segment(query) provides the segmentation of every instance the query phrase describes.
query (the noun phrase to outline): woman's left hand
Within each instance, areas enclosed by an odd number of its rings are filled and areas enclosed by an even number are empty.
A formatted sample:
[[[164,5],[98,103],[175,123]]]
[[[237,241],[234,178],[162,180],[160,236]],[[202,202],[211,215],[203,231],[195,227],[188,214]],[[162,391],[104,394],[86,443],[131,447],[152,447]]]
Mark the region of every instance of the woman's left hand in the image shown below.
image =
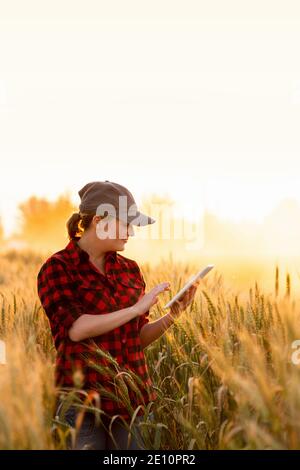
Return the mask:
[[[170,314],[174,317],[179,316],[187,307],[193,300],[199,283],[198,279],[183,295],[183,296],[176,300],[170,308]]]

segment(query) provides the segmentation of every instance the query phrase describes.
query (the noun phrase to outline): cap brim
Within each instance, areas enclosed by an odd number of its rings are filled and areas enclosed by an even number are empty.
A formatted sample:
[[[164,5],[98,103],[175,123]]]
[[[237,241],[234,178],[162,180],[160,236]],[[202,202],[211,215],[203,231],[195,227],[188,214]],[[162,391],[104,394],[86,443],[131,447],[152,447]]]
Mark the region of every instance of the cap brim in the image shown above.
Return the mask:
[[[128,216],[128,223],[138,226],[143,226],[155,223],[156,221],[155,219],[142,213],[138,211],[137,212],[135,216]]]

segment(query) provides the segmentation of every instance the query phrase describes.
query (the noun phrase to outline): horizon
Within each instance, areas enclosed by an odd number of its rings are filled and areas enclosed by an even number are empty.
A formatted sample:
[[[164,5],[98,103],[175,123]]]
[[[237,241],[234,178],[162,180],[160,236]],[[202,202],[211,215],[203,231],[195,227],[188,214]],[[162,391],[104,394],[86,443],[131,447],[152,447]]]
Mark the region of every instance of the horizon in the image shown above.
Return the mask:
[[[120,182],[130,189],[138,202],[151,193],[166,195],[175,200],[178,212],[188,217],[198,217],[205,207],[222,217],[238,220],[247,219],[261,221],[281,199],[293,198],[300,202],[298,125],[300,108],[300,63],[294,59],[298,56],[300,7],[288,2],[278,6],[270,1],[254,1],[246,9],[233,0],[228,1],[225,8],[221,1],[186,3],[184,10],[177,2],[153,2],[151,9],[137,2],[129,2],[134,8],[125,8],[122,2],[86,2],[84,12],[76,2],[52,2],[52,9],[30,0],[25,8],[20,0],[2,5],[0,24],[0,41],[10,46],[0,50],[2,69],[0,76],[0,120],[1,128],[0,151],[1,164],[0,211],[7,233],[13,229],[18,204],[33,194],[54,200],[62,191],[69,191],[77,205],[77,192],[86,182],[99,179]]]

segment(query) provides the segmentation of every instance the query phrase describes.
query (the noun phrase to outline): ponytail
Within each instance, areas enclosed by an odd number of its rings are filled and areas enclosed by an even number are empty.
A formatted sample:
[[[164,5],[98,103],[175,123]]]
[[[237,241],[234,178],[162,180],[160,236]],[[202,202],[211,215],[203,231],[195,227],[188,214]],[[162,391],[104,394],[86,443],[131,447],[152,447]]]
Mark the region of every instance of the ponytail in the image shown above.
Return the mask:
[[[70,240],[71,240],[75,238],[77,233],[81,231],[78,226],[79,222],[81,219],[81,215],[78,213],[73,213],[72,215],[67,222],[67,225],[66,223],[69,239]]]
[[[89,213],[81,214],[77,212],[78,213],[73,213],[72,215],[67,222],[66,225],[68,233],[69,240],[75,239],[76,236],[81,236],[85,230],[89,227],[95,214],[93,213]]]

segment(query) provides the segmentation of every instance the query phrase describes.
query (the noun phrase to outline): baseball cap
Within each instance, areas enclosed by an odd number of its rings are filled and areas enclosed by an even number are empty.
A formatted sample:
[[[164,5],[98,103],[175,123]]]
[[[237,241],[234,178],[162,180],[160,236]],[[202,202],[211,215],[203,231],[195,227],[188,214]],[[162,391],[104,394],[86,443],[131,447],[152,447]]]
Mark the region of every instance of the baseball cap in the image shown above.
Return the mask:
[[[101,216],[110,215],[133,225],[142,226],[154,223],[156,220],[149,216],[139,211],[135,200],[131,192],[125,187],[117,183],[106,180],[88,183],[79,190],[78,193],[81,199],[79,209],[81,213],[94,213]]]

